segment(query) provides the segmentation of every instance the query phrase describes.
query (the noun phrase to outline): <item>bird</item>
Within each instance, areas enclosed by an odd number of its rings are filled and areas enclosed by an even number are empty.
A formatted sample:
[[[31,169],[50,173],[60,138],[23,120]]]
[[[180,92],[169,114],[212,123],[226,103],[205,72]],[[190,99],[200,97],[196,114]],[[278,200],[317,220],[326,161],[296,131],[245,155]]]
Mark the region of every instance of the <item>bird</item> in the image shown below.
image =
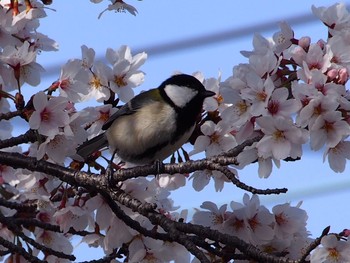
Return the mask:
[[[112,152],[116,154],[122,161],[138,165],[145,165],[164,160],[185,144],[189,139],[195,129],[196,123],[202,112],[204,100],[208,97],[214,96],[216,92],[206,90],[204,86],[198,79],[191,75],[183,74],[176,74],[163,81],[158,88],[151,89],[140,93],[125,104],[116,112],[109,117],[102,127],[103,132],[91,139],[86,141],[77,148],[77,154],[86,159],[93,153],[108,146]]]

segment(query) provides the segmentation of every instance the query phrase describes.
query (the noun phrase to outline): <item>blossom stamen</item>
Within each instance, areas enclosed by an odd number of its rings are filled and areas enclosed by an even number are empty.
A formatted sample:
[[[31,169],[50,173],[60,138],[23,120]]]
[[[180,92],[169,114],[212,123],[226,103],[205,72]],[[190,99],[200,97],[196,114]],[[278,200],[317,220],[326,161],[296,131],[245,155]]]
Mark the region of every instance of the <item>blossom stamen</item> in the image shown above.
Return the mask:
[[[47,111],[47,108],[43,108],[45,109],[40,113],[41,120],[45,122],[50,120],[51,118],[51,113],[48,109]]]
[[[285,139],[284,132],[280,130],[277,130],[273,133],[273,137],[276,141],[280,140]]]
[[[91,80],[89,84],[95,89],[98,89],[102,87],[102,85],[100,79],[95,76],[94,76],[92,80]]]
[[[114,81],[118,87],[123,87],[127,86],[127,82],[125,80],[125,75],[116,75],[114,79]]]

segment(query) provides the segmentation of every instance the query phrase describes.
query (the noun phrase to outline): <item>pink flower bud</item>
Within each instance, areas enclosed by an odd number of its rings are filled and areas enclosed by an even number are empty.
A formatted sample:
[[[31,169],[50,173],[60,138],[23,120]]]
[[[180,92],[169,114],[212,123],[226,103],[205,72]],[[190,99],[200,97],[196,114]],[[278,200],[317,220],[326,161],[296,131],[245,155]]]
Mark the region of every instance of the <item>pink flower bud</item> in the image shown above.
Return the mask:
[[[298,44],[298,45],[304,49],[306,49],[310,46],[311,40],[311,38],[306,36],[307,37],[303,37],[299,39]]]
[[[331,69],[327,72],[327,76],[330,80],[334,80],[338,75],[338,70],[336,69]]]
[[[323,40],[321,39],[317,41],[317,45],[319,45],[323,51],[324,47],[325,49],[326,42]]]
[[[347,82],[349,75],[346,68],[341,68],[339,71],[339,83],[341,84],[345,84]]]

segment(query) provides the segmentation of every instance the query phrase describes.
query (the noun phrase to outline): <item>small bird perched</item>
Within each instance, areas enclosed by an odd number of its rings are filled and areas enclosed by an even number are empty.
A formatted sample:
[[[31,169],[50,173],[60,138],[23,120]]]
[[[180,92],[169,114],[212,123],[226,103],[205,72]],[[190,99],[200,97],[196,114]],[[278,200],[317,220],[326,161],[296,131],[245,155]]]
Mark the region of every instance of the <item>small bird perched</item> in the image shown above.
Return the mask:
[[[114,152],[124,161],[139,165],[151,164],[156,161],[162,161],[165,159],[187,142],[194,130],[197,119],[201,113],[203,104],[205,98],[215,95],[214,92],[206,90],[201,82],[193,76],[184,74],[180,74],[172,76],[163,82],[158,88],[149,90],[136,96],[123,106],[106,121],[102,127],[103,133],[85,142],[77,148],[77,153],[85,159],[94,152],[109,145],[110,149]]]

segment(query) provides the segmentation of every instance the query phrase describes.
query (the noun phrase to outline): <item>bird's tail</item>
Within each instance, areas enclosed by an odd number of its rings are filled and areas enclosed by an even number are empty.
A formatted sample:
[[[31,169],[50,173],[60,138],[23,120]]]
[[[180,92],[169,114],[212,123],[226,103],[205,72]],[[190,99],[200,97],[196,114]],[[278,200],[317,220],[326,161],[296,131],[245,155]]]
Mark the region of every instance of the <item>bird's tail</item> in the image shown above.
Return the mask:
[[[85,142],[77,148],[77,154],[84,158],[84,160],[86,160],[88,156],[104,147],[108,146],[108,142],[106,137],[104,133],[101,133],[101,134]]]

